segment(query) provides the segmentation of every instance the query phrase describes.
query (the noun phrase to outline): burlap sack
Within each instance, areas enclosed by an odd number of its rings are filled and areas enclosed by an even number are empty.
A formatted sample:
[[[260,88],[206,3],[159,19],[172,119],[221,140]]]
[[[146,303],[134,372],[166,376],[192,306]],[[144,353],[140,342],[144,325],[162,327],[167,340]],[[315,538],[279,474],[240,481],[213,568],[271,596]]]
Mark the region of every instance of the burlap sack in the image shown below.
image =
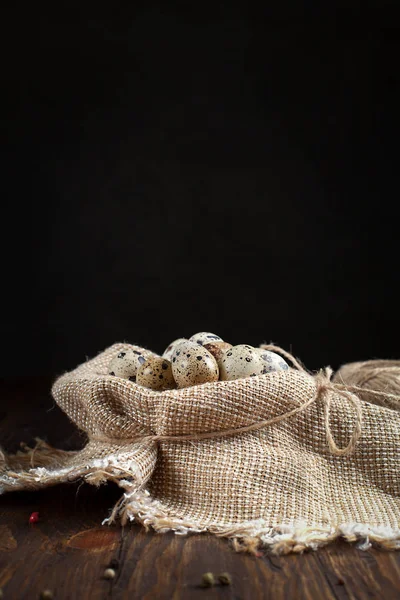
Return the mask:
[[[307,548],[314,548],[340,537],[367,545],[374,543],[386,549],[400,548],[400,415],[398,411],[362,400],[342,385],[330,382],[330,371],[312,376],[295,363],[296,368],[234,381],[210,383],[179,390],[153,392],[129,381],[107,375],[107,366],[117,353],[128,348],[141,349],[127,344],[116,344],[98,356],[59,378],[52,389],[55,400],[77,426],[88,434],[89,442],[80,452],[57,451],[42,443],[31,453],[9,457],[3,454],[0,460],[0,491],[38,488],[81,478],[89,483],[97,484],[110,480],[117,482],[125,491],[106,523],[118,518],[139,522],[160,532],[171,530],[181,534],[207,531],[234,539],[235,548],[252,550],[263,544],[276,553],[300,552]]]

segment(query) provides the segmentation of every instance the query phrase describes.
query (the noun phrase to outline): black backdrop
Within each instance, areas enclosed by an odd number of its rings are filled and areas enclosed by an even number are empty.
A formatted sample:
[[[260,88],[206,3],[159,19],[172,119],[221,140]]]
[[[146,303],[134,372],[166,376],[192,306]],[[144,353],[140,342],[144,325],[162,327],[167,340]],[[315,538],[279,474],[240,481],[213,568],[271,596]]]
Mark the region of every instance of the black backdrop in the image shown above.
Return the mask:
[[[116,341],[128,340],[161,351],[172,339],[208,329],[237,344],[272,341],[290,349],[311,368],[372,357],[399,357],[398,242],[399,49],[398,32],[389,3],[381,2],[378,11],[365,7],[352,14],[347,3],[326,6],[315,12],[283,3],[266,7],[263,15],[216,3],[208,14],[183,3],[180,8],[146,3],[73,10],[57,3],[57,14],[23,13],[5,19],[8,47],[2,76],[6,143],[3,183],[3,248],[2,375],[45,373],[57,375]]]

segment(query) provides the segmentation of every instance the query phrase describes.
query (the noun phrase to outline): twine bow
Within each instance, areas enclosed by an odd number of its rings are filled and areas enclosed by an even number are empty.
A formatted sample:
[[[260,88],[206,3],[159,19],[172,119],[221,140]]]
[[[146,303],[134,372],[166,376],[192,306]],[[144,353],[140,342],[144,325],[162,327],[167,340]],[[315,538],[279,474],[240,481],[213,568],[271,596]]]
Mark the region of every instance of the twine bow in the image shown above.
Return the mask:
[[[324,402],[324,421],[327,443],[332,454],[336,456],[342,456],[351,454],[355,449],[357,442],[361,435],[362,431],[362,411],[360,399],[357,396],[346,389],[340,389],[340,386],[331,382],[333,371],[328,367],[318,373],[315,377],[317,384],[316,399],[322,399]],[[333,437],[330,425],[330,417],[331,403],[332,395],[328,392],[333,392],[337,393],[348,400],[350,404],[354,407],[356,415],[355,425],[350,438],[348,445],[342,449],[338,447]]]

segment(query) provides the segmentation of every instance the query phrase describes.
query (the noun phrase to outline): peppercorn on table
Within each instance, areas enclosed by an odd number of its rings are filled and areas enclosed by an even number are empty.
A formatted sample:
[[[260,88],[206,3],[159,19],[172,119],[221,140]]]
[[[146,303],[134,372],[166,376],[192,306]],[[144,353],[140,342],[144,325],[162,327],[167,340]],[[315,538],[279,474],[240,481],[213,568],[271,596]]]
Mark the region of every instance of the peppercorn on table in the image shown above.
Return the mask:
[[[120,490],[112,484],[97,489],[87,485],[64,485],[33,493],[12,493],[0,497],[0,597],[19,600],[40,598],[71,599],[117,598],[166,599],[226,598],[245,599],[284,598],[288,597],[336,599],[347,598],[396,598],[400,596],[400,552],[361,551],[348,544],[338,542],[316,552],[278,557],[264,554],[259,556],[236,553],[226,540],[201,534],[184,537],[172,534],[155,534],[135,525],[107,527],[100,524],[120,496]],[[45,437],[50,444],[65,449],[81,448],[85,441],[50,397],[51,378],[16,379],[2,380],[0,395],[0,442],[8,451],[16,451],[21,442],[32,443],[35,437]]]

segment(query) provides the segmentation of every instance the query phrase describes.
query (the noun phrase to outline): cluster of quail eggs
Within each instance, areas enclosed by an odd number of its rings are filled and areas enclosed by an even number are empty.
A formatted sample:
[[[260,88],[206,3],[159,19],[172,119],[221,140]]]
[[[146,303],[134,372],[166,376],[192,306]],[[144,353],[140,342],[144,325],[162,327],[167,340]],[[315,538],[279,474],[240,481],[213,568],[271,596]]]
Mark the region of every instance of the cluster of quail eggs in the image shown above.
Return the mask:
[[[138,384],[150,389],[160,391],[177,388],[179,389],[219,380],[226,381],[266,374],[273,371],[289,369],[287,363],[276,353],[244,344],[233,346],[223,340],[219,336],[209,332],[199,332],[188,339],[184,338],[175,339],[167,348],[161,357],[147,350],[141,351],[132,349],[120,352],[112,361],[109,367],[109,374],[134,381]]]

